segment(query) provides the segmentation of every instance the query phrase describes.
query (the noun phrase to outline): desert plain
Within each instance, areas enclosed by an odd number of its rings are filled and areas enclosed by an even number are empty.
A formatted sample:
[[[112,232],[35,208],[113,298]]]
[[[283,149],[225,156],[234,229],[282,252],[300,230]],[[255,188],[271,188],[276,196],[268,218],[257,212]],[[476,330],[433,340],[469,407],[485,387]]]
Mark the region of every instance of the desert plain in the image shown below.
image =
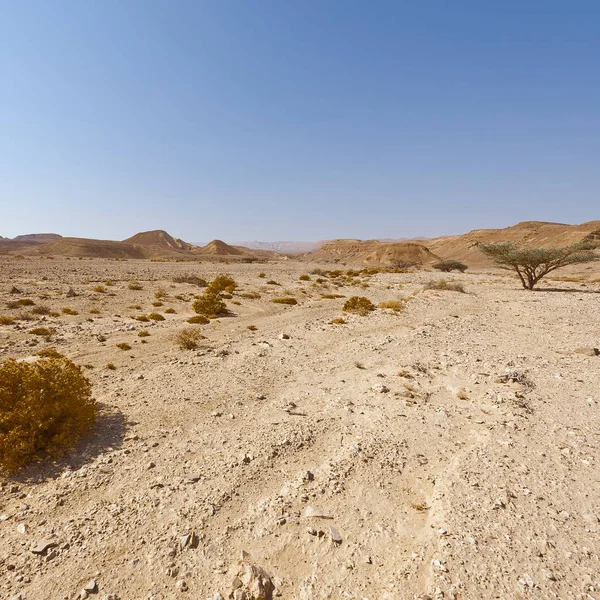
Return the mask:
[[[350,266],[295,260],[264,260],[252,263],[90,259],[0,255],[0,306],[25,297],[34,304],[0,312],[18,319],[0,328],[0,358],[28,359],[50,347],[83,367],[101,411],[96,426],[62,459],[37,463],[0,483],[0,598],[28,600],[98,598],[129,600],[212,599],[234,597],[240,558],[264,570],[273,582],[273,598],[359,600],[522,598],[600,600],[600,355],[600,269],[597,263],[559,272],[533,292],[523,290],[513,274],[487,267],[448,275],[425,269],[345,276]],[[202,325],[188,325],[198,285],[173,281],[190,272],[209,281],[222,272],[230,274],[238,285],[226,302],[231,313]],[[368,297],[375,305],[397,299],[401,309],[379,308],[365,315],[342,312],[343,303],[353,295]],[[174,339],[179,331],[192,326],[204,336],[194,349],[181,349]],[[442,280],[463,285],[464,292],[424,289],[429,282]],[[276,304],[274,297],[296,297],[297,305]],[[134,318],[156,312],[165,320],[140,321]],[[51,332],[43,337],[29,332],[40,326]],[[36,305],[59,315],[35,314]],[[342,270],[337,278],[322,271]]]

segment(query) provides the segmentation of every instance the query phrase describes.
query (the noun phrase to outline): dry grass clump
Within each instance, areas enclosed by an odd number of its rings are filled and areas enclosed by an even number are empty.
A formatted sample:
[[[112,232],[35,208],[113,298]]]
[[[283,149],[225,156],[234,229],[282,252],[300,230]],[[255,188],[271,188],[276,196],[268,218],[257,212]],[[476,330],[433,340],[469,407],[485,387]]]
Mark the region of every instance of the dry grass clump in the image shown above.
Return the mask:
[[[198,286],[199,287],[207,287],[207,281],[201,277],[197,275],[190,273],[186,273],[173,277],[172,281],[175,283],[186,283]]]
[[[307,274],[303,274],[299,276],[299,280],[302,281],[310,281],[311,279],[309,275]]]
[[[104,282],[106,286],[110,287],[113,286],[114,286],[114,282],[112,280],[108,280]]]
[[[347,312],[355,313],[361,315],[366,315],[370,312],[375,310],[375,306],[369,299],[365,297],[353,296],[344,303],[343,310]]]
[[[248,291],[250,292],[245,292],[241,294],[241,297],[247,299],[259,299],[261,298],[261,294],[255,291]]]
[[[95,308],[90,308],[88,312],[89,314],[96,315],[101,314],[101,312],[99,309]]]
[[[34,354],[36,355],[45,358],[56,358],[56,359],[65,357],[64,356],[64,355],[58,352],[55,347],[49,347],[51,348],[46,348],[38,351]]]
[[[296,299],[292,297],[282,297],[278,298],[275,298],[271,300],[271,302],[279,304],[290,305],[297,305],[298,303]]]
[[[33,363],[19,362],[9,358],[0,365],[0,468],[7,472],[17,471],[31,461],[46,455],[59,456],[75,444],[84,432],[90,429],[96,418],[97,407],[92,397],[90,381],[81,373],[81,368],[66,358],[51,358]]]
[[[106,289],[105,286],[101,285],[96,285],[95,287],[94,285],[93,291],[97,293],[106,293]]]
[[[77,315],[79,314],[78,311],[68,307],[63,307],[65,308],[62,308],[61,312],[66,315]]]
[[[167,291],[163,288],[159,288],[155,293],[154,295],[157,300],[163,299],[167,297]]]
[[[463,272],[468,268],[465,264],[457,260],[449,259],[438,262],[432,265],[434,269],[444,272],[450,272],[456,270]]]
[[[386,309],[390,309],[396,312],[400,312],[404,310],[406,305],[403,301],[399,300],[390,300],[382,302],[378,305],[378,308]]]
[[[10,325],[14,323],[15,319],[12,317],[8,316],[0,315],[0,325]]]
[[[197,348],[199,343],[203,339],[205,339],[198,329],[194,328],[185,328],[178,332],[175,337],[175,341],[181,349],[190,350]]]
[[[224,292],[231,294],[235,290],[237,286],[237,282],[229,275],[225,274],[219,274],[210,284],[208,288],[216,294]]]
[[[127,343],[123,342],[122,343],[116,344],[116,347],[123,351],[126,351],[131,350],[131,346]]]
[[[35,303],[32,299],[28,298],[22,298],[17,301],[17,304],[20,306],[33,306]]]
[[[210,286],[205,293],[197,299],[196,299],[192,305],[193,310],[197,313],[211,319],[228,313],[228,311],[225,303],[218,292],[217,294]]]
[[[247,329],[251,331],[255,331],[259,328],[257,326],[253,325],[249,325],[248,324]]]
[[[50,337],[54,333],[56,332],[52,329],[47,328],[43,327],[38,327],[33,329],[28,332],[29,333],[33,335],[45,337]]]
[[[155,307],[162,307],[164,303],[161,301],[155,301],[151,304]]]
[[[266,273],[262,272],[258,274],[258,278],[264,278],[266,277]]]
[[[346,324],[346,322],[344,318],[339,317],[334,319],[329,323],[333,324]]]
[[[429,281],[424,287],[425,290],[448,291],[458,292],[461,293],[465,293],[464,287],[461,283],[457,282],[449,282],[444,279],[437,281]]]
[[[336,299],[345,298],[345,296],[340,294],[332,294],[328,293],[326,294],[321,294],[321,298],[324,299]]]
[[[153,312],[148,315],[148,318],[154,321],[164,321],[165,319],[165,317],[159,313],[155,312]]]
[[[138,291],[143,289],[143,287],[139,281],[135,280],[132,280],[128,282],[128,289],[135,291]]]
[[[106,364],[105,367],[106,370],[116,370],[116,366],[112,363],[110,362]]]
[[[52,311],[49,306],[43,305],[37,305],[39,306],[34,306],[31,310],[32,315],[33,314],[40,315],[49,315]]]
[[[211,320],[204,316],[205,315],[198,314],[187,319],[187,323],[194,324],[208,324]]]
[[[144,314],[142,315],[133,316],[132,318],[141,322],[149,322],[150,320],[148,316]]]
[[[282,284],[280,284],[274,280],[269,280],[265,283],[268,285],[272,285],[279,286]]]
[[[140,330],[138,333],[138,337],[149,337],[150,335],[150,333],[146,330]]]
[[[165,314],[176,314],[176,310],[174,308],[170,307],[165,310]]]

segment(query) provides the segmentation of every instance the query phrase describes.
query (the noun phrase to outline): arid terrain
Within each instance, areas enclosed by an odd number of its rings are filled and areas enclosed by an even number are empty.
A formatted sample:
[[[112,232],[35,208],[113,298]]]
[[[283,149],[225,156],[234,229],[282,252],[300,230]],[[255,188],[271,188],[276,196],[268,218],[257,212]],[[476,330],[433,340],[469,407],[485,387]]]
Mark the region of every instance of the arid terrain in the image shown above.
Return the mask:
[[[50,258],[32,255],[0,255],[0,314],[17,318],[13,324],[0,326],[0,358],[28,359],[44,348],[53,348],[84,367],[102,411],[94,429],[66,458],[38,464],[0,483],[0,600],[30,600],[92,598],[136,600],[229,598],[242,552],[271,576],[278,597],[307,600],[349,598],[374,600],[519,598],[600,600],[600,355],[600,264],[558,271],[534,292],[524,291],[513,274],[486,267],[461,274],[440,274],[427,267],[412,272],[333,277],[313,272],[317,269],[347,269],[351,266],[288,259],[246,263]],[[239,285],[227,303],[231,314],[204,325],[189,325],[192,300],[203,288],[173,280],[190,273],[208,279],[229,272]],[[401,299],[402,311],[380,308],[365,316],[342,313],[345,298],[364,295],[375,303]],[[179,349],[173,337],[185,327],[197,327],[205,337],[194,351]],[[465,292],[423,290],[428,282],[442,279],[463,284]],[[281,296],[297,298],[295,307],[270,302]],[[11,310],[6,304],[26,298],[34,304]],[[154,312],[165,317],[160,321],[134,319]],[[31,329],[49,328],[50,336],[31,335]]]

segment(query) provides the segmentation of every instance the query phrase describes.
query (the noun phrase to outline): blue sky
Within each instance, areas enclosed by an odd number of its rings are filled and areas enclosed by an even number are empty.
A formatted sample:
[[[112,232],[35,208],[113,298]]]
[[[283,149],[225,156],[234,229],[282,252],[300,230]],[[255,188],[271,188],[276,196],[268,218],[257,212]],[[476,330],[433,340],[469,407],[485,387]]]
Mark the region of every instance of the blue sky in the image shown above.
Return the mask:
[[[506,226],[527,219],[579,222],[600,218],[600,2],[572,0],[469,1],[239,0],[53,0],[0,0],[0,235],[50,231],[72,236],[122,239],[142,230],[161,228],[188,241],[400,237],[460,233],[473,228]]]

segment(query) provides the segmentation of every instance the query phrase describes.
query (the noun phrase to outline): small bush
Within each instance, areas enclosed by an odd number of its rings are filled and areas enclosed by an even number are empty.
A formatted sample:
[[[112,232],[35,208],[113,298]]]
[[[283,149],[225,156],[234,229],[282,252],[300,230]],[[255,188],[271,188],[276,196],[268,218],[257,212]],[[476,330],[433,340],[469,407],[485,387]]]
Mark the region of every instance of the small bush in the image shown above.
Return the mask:
[[[96,285],[95,287],[94,285],[93,291],[97,293],[106,293],[106,288],[102,285]]]
[[[146,337],[150,336],[150,333],[146,330],[140,330],[138,333],[138,337]]]
[[[9,316],[0,316],[0,325],[10,325],[14,323],[14,318]]]
[[[114,282],[111,280],[107,280],[106,282],[105,280],[105,285],[109,287],[114,286]]]
[[[321,294],[321,298],[324,299],[336,299],[345,298],[345,296],[340,294]]]
[[[204,337],[198,329],[192,328],[187,328],[178,332],[175,337],[175,340],[178,346],[182,349],[191,350],[197,348],[199,343]]]
[[[161,301],[156,301],[151,304],[155,307],[161,307],[163,306],[163,302]]]
[[[116,366],[112,363],[111,364],[110,362],[105,365],[105,369],[110,370],[116,370]]]
[[[273,285],[280,286],[280,284],[274,280],[269,280],[265,283],[268,285]]]
[[[187,322],[191,324],[207,324],[211,321],[208,318],[202,315],[198,314],[187,319]]]
[[[44,305],[37,305],[39,306],[35,306],[31,309],[31,313],[37,315],[48,315],[52,312],[50,308],[48,306]]]
[[[65,357],[64,356],[64,355],[58,352],[55,347],[51,347],[49,348],[43,349],[35,353],[38,356],[45,358],[56,358],[56,359]]]
[[[265,278],[266,276],[267,275],[263,272],[262,272],[258,274],[258,278]]]
[[[49,329],[44,327],[39,327],[31,330],[30,329],[28,333],[38,336],[49,337],[54,333],[54,330]]]
[[[217,292],[216,294],[213,289],[209,287],[209,289],[192,304],[192,307],[195,312],[209,318],[215,318],[221,315],[227,314],[228,311],[225,303]]]
[[[128,287],[129,289],[134,291],[138,291],[143,289],[143,287],[139,281],[135,280],[132,280],[128,282]]]
[[[346,324],[346,323],[345,319],[341,318],[336,318],[331,321],[331,324]]]
[[[154,321],[163,321],[165,320],[164,316],[159,313],[155,312],[153,312],[148,315],[148,318]]]
[[[260,299],[261,297],[260,293],[253,291],[249,291],[251,292],[246,292],[241,294],[241,297],[247,299]]]
[[[257,326],[253,325],[249,325],[248,324],[247,329],[251,331],[256,331],[258,329]]]
[[[88,312],[89,314],[98,315],[96,314],[101,314],[101,311],[99,309],[95,308],[90,308]]]
[[[457,270],[463,272],[468,268],[465,264],[452,259],[441,261],[432,265],[434,269],[444,272],[449,272]]]
[[[424,290],[450,291],[464,293],[465,292],[464,286],[460,283],[456,282],[449,282],[443,279],[437,281],[430,281],[425,285]]]
[[[209,288],[216,294],[224,292],[232,293],[237,286],[237,283],[230,275],[222,274],[219,275],[210,283]]]
[[[165,314],[176,314],[176,310],[174,308],[170,307],[165,310]]]
[[[138,316],[134,316],[133,318],[141,322],[149,322],[150,320],[148,316],[146,315],[136,315]]]
[[[279,298],[275,298],[271,300],[271,302],[279,304],[292,305],[297,305],[298,303],[296,299],[292,297],[283,297]]]
[[[116,344],[116,347],[123,351],[126,351],[131,350],[131,346],[127,343],[123,342],[123,343]]]
[[[27,298],[22,298],[17,301],[17,305],[20,306],[32,306],[36,303],[31,299]]]
[[[388,300],[390,301],[381,302],[378,306],[378,308],[387,309],[391,309],[396,312],[404,311],[405,306],[405,302],[398,300]]]
[[[31,461],[46,455],[59,456],[73,446],[95,421],[97,408],[91,394],[91,384],[77,365],[65,358],[40,360],[32,364],[9,359],[0,364],[0,467],[7,472],[17,471]]]
[[[345,312],[349,312],[356,313],[363,316],[376,309],[373,304],[369,299],[365,297],[353,296],[344,303],[343,309]]]
[[[77,315],[79,314],[78,311],[68,307],[64,307],[61,312],[66,315]]]
[[[199,287],[205,287],[208,285],[206,280],[195,274],[188,273],[186,274],[179,275],[173,278],[173,282],[178,283],[186,283],[198,286]]]
[[[300,281],[310,281],[311,279],[309,275],[307,274],[301,274],[299,278]]]

